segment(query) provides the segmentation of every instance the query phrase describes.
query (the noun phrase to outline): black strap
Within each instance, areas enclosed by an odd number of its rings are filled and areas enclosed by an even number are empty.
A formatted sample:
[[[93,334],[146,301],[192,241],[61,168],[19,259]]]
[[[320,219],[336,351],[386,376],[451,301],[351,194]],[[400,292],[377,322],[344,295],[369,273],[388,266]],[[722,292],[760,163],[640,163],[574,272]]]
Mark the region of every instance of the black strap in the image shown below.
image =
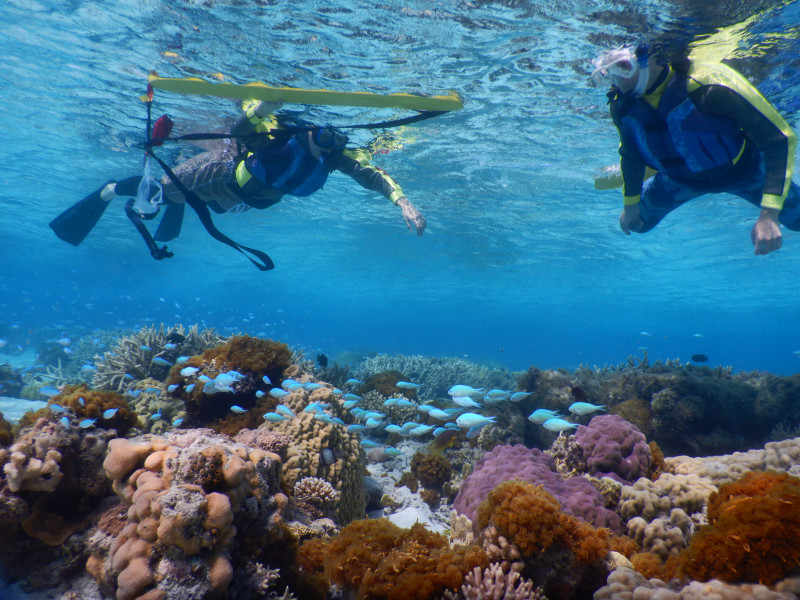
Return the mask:
[[[405,125],[425,120],[444,114],[450,111],[423,111],[409,117],[380,122],[341,126],[335,129],[383,129]],[[190,133],[179,136],[147,139],[146,148],[161,144],[166,141],[193,141],[223,139],[235,139],[253,137],[253,133],[240,135],[220,133]],[[313,132],[327,128],[324,126],[310,127],[306,126],[289,126],[272,129],[265,133],[291,134],[309,131]]]
[[[241,245],[231,239],[218,230],[214,224],[207,206],[195,193],[185,187],[168,165],[167,165],[149,149],[148,154],[159,164],[175,186],[179,189],[184,196],[187,204],[196,212],[200,220],[210,235],[219,241],[228,245],[245,255],[260,271],[267,271],[273,269],[275,265],[269,256],[262,251]],[[260,262],[253,259],[247,252],[258,258]]]
[[[157,260],[161,260],[165,258],[171,258],[175,254],[168,251],[166,245],[159,248],[144,224],[141,215],[132,207],[136,199],[130,198],[125,205],[125,210],[126,214],[143,238],[149,250],[152,257]]]

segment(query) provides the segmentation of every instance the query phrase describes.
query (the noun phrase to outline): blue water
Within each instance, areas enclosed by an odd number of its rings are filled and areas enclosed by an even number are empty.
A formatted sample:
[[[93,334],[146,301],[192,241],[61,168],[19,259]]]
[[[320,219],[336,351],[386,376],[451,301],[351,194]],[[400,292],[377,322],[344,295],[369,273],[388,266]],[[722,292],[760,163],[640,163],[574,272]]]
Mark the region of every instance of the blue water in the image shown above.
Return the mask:
[[[311,1],[218,2],[7,0],[0,5],[0,152],[3,168],[0,177],[0,335],[11,347],[63,335],[80,336],[96,328],[134,328],[150,323],[197,323],[223,331],[262,335],[333,356],[346,350],[467,357],[516,369],[614,365],[647,348],[651,361],[707,354],[711,364],[788,374],[799,370],[800,235],[785,230],[783,250],[765,257],[754,257],[748,235],[758,210],[729,196],[706,197],[680,209],[648,235],[625,237],[619,230],[620,192],[593,190],[594,175],[617,160],[617,135],[606,112],[604,92],[590,84],[589,61],[600,49],[643,35],[671,50],[701,40],[713,54],[727,57],[756,83],[796,130],[800,125],[799,2],[715,3],[713,9],[666,2],[422,1]],[[55,215],[105,182],[141,172],[145,109],[140,99],[150,70],[167,77],[223,75],[226,80],[351,91],[443,93],[458,91],[465,109],[393,132],[404,146],[373,161],[392,175],[429,221],[421,240],[406,229],[397,207],[337,173],[311,198],[285,200],[268,210],[215,217],[218,227],[241,243],[268,251],[278,269],[262,274],[239,254],[212,240],[189,213],[181,237],[169,244],[175,258],[154,262],[116,203],[79,249],[58,240],[46,225]],[[234,101],[156,92],[155,111],[170,114],[180,131],[223,130],[238,113]],[[392,110],[309,108],[307,118],[341,125],[408,115]],[[172,163],[190,154],[192,148],[167,148],[160,153]],[[373,133],[354,133],[355,144],[367,144]]]

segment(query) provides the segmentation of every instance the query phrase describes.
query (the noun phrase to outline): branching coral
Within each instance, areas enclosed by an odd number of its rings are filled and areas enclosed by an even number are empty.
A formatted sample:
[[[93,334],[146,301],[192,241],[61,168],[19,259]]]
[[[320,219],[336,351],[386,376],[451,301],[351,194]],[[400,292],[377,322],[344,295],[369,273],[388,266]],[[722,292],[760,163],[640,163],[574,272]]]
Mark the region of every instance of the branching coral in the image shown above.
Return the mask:
[[[497,563],[493,563],[482,571],[477,567],[465,576],[460,594],[455,594],[447,590],[444,596],[444,600],[547,600],[540,588],[535,588],[532,581],[522,579],[519,573],[512,571],[508,573],[504,572]]]
[[[226,339],[220,336],[212,329],[198,330],[198,325],[193,325],[187,330],[181,325],[166,328],[162,323],[158,329],[147,327],[120,339],[110,351],[105,352],[102,358],[96,364],[97,370],[93,378],[93,385],[99,389],[108,389],[122,392],[128,389],[133,381],[151,377],[163,381],[169,370],[169,364],[174,363],[177,357],[194,355],[223,343]]]
[[[784,473],[770,472],[749,472],[736,482],[723,485],[709,498],[708,513],[708,525],[699,529],[681,556],[681,570],[684,575],[700,581],[717,578],[730,582],[742,582],[770,584],[796,571],[800,556],[800,479]]]

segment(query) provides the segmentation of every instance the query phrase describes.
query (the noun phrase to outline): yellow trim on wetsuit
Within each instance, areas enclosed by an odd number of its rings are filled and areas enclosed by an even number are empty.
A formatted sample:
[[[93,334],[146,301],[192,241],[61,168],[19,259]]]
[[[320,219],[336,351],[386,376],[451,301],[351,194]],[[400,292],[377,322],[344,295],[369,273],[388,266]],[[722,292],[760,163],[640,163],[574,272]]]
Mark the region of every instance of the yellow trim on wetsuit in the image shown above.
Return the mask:
[[[252,178],[252,174],[247,170],[246,165],[246,158],[252,155],[252,153],[248,153],[245,159],[241,160],[236,167],[235,172],[235,178],[240,188],[243,188],[248,182]]]
[[[764,96],[742,75],[733,69],[721,63],[692,63],[688,73],[690,78],[688,88],[690,93],[703,85],[719,85],[727,87],[739,94],[778,129],[787,139],[787,156],[782,195],[763,194],[761,206],[767,208],[775,208],[780,210],[791,186],[796,145],[796,136],[785,120],[774,108]]]
[[[389,194],[388,198],[392,203],[396,205],[399,199],[406,197],[400,186],[384,171],[371,164],[370,159],[370,153],[363,149],[360,148],[356,149],[347,149],[343,150],[342,154],[355,161],[363,168],[378,174],[385,181],[390,185],[393,191]]]

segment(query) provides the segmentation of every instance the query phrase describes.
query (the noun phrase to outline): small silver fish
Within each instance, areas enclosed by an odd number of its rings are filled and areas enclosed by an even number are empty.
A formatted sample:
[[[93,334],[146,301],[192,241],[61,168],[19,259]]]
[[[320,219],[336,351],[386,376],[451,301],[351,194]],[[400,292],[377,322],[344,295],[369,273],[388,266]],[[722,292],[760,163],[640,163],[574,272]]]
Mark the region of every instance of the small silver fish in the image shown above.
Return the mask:
[[[232,405],[230,408],[231,411],[237,414],[241,414],[247,412],[245,409],[237,405]]]
[[[273,422],[279,422],[287,419],[285,417],[275,412],[268,412],[263,415],[263,417],[266,421]]]
[[[581,416],[591,414],[598,411],[606,411],[604,405],[595,405],[590,403],[584,402],[574,402],[569,406],[568,410],[573,414]]]
[[[96,419],[84,419],[79,423],[79,427],[84,429],[92,426],[96,421]]]
[[[543,427],[548,430],[554,432],[560,432],[578,428],[578,424],[571,423],[561,418],[556,417],[549,419],[543,423]]]
[[[103,413],[103,419],[110,419],[114,417],[117,413],[119,410],[119,408],[112,408],[105,410]]]
[[[198,368],[189,366],[190,367],[184,367],[180,372],[181,376],[186,377],[190,377],[196,374],[199,370]]]

